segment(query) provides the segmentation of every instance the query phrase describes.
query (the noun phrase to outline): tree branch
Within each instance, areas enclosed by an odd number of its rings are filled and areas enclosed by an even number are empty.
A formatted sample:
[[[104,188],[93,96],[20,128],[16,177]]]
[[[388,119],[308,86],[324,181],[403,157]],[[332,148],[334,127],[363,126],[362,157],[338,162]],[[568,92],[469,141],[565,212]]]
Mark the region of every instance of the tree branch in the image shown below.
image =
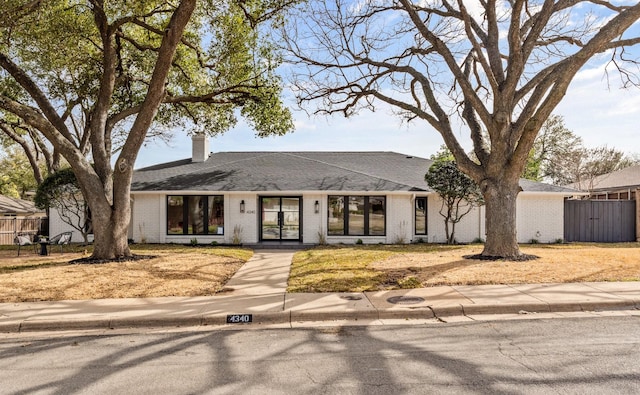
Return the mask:
[[[37,151],[32,148],[26,140],[21,136],[13,130],[14,129],[2,120],[0,120],[0,130],[6,134],[10,138],[14,141],[21,146],[29,162],[31,167],[37,184],[41,184],[44,178],[40,169],[38,165],[37,156]]]
[[[0,67],[4,68],[25,90],[36,103],[44,115],[52,125],[54,125],[61,135],[65,137],[69,142],[73,142],[73,138],[61,117],[57,113],[55,109],[44,93],[36,83],[16,64],[3,53],[0,53]]]

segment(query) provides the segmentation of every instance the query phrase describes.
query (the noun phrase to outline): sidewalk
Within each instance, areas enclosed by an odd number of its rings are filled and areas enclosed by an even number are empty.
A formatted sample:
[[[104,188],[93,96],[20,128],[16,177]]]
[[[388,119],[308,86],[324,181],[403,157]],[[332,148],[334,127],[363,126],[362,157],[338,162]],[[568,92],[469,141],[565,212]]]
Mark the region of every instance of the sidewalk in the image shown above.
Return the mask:
[[[619,311],[619,314],[640,315],[640,282],[500,285],[472,286],[445,286],[405,290],[353,293],[286,293],[286,284],[293,252],[260,250],[234,276],[219,295],[204,297],[177,297],[134,299],[113,299],[0,304],[0,332],[49,331],[62,330],[111,329],[218,325],[236,327],[276,324],[283,327],[293,327],[319,321],[332,323],[381,324],[396,322],[419,323],[433,321],[454,321],[484,319],[508,315],[560,316],[577,312]]]

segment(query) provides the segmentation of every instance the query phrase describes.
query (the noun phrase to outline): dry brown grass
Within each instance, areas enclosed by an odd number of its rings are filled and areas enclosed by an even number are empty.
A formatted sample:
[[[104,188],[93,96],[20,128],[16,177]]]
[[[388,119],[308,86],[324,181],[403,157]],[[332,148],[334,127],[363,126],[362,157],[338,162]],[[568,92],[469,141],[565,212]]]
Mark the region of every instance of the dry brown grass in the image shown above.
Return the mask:
[[[75,247],[75,251],[62,253],[54,252],[48,256],[41,257],[30,251],[22,253],[18,258],[15,250],[0,250],[0,302],[12,302],[54,300],[72,300],[112,298],[213,295],[221,289],[227,281],[251,256],[252,252],[248,250],[225,248],[195,248],[179,246],[136,246],[131,249],[136,254],[157,256],[151,259],[99,264],[70,264],[69,261],[85,256],[90,252],[80,247]]]
[[[587,245],[580,246],[568,245],[540,246],[533,245],[521,247],[523,253],[535,255],[540,259],[519,262],[507,261],[486,261],[465,259],[461,256],[481,253],[481,247],[467,247],[430,254],[411,253],[394,256],[386,260],[372,263],[370,268],[391,272],[399,271],[406,276],[413,276],[425,286],[460,284],[476,285],[483,284],[502,284],[566,282],[613,281],[640,281],[640,247],[630,248],[603,248],[599,246]]]
[[[481,253],[482,246],[449,246],[415,245],[400,249],[392,246],[377,246],[330,248],[321,248],[296,254],[289,282],[289,292],[331,292],[410,288],[441,285],[460,285],[579,282],[594,281],[640,281],[640,243],[635,243],[605,245],[601,244],[525,245],[521,249],[523,253],[537,255],[539,259],[520,262],[464,259],[464,256]]]
[[[444,246],[440,245],[320,247],[297,253],[294,257],[289,283],[289,292],[329,292],[373,290],[461,284],[499,284],[604,281],[640,281],[640,243],[608,244],[530,245],[522,247],[522,252],[539,256],[538,260],[519,262],[470,260],[462,257],[481,252],[481,246]],[[42,257],[26,250],[18,259],[15,249],[0,250],[0,302],[110,298],[212,295],[221,290],[226,282],[253,254],[250,250],[229,248],[191,247],[171,245],[134,245],[132,251],[137,254],[158,256],[152,259],[115,263],[87,265],[68,264],[72,260],[90,254],[83,247],[73,246],[75,250],[62,254],[56,250],[51,256]]]

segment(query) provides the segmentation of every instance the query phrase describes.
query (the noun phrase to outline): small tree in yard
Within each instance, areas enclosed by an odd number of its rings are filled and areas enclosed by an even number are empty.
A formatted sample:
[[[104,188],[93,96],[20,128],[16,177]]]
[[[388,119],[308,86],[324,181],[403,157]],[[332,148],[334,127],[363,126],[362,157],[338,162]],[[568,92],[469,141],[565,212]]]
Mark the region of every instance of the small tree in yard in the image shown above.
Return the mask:
[[[475,207],[477,207],[483,204],[482,195],[480,190],[475,182],[459,170],[455,162],[450,160],[440,160],[433,163],[424,177],[430,187],[439,195],[442,200],[442,204],[439,213],[444,219],[447,244],[455,244],[455,227],[458,222]]]
[[[90,228],[88,225],[89,215],[88,207],[82,195],[76,176],[70,168],[65,168],[47,177],[38,187],[34,200],[37,207],[41,209],[56,209],[62,221],[79,231],[83,238],[86,245],[88,242],[88,235]]]

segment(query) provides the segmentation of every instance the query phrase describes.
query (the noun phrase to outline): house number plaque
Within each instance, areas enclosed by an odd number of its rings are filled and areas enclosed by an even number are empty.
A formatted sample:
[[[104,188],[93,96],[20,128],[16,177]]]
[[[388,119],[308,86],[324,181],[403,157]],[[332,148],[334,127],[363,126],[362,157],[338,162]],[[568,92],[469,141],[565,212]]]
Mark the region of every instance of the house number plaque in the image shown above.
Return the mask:
[[[242,323],[251,323],[252,321],[252,314],[234,314],[230,315],[227,315],[227,323],[229,324]]]

